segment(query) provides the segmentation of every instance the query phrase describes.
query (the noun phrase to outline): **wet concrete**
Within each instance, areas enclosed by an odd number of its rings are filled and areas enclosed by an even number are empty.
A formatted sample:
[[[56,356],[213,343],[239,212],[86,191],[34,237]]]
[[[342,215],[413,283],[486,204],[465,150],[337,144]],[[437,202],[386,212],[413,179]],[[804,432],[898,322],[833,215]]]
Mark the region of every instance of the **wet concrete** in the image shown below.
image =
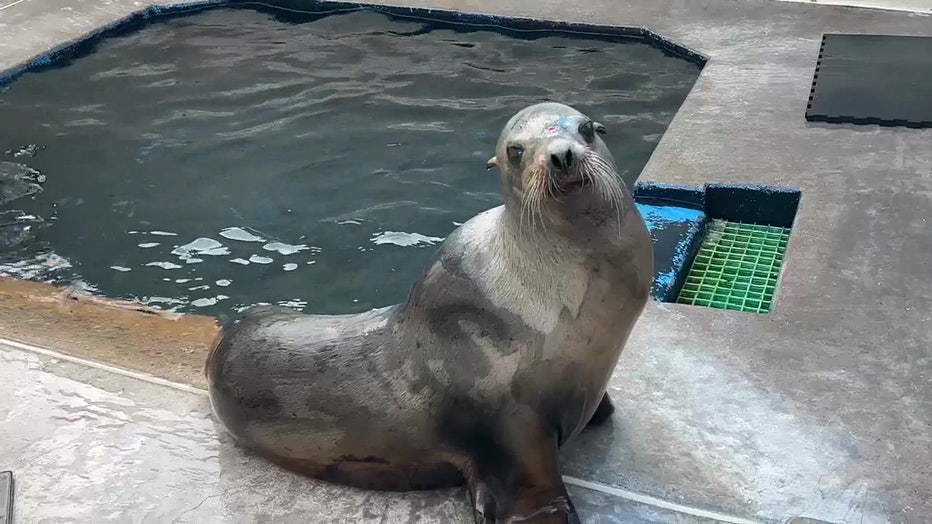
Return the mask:
[[[292,475],[233,446],[211,419],[206,395],[184,391],[18,349],[0,343],[0,470],[8,468],[14,471],[16,485],[14,521],[18,523],[41,522],[164,522],[180,523],[329,522],[453,523],[469,521],[468,496],[460,489],[404,493],[386,493],[348,489]],[[703,524],[717,521],[694,517],[582,488],[570,487],[584,521],[603,523],[637,523],[670,522]]]
[[[444,492],[394,496],[342,489],[293,476],[239,451],[218,434],[210,417],[206,397],[147,383],[4,347],[0,354],[0,468],[12,468],[16,479],[15,522],[302,522],[312,515],[321,522],[344,521],[375,522],[387,513],[396,522],[456,522],[465,512],[465,499]]]
[[[918,14],[752,0],[557,1],[411,0],[407,4],[592,23],[647,26],[710,57],[708,64],[645,168],[641,180],[694,185],[709,182],[774,183],[804,190],[773,314],[757,315],[651,302],[615,372],[611,388],[619,409],[609,426],[587,433],[564,452],[565,474],[640,492],[669,501],[776,523],[794,515],[833,522],[926,522],[932,509],[932,344],[928,343],[932,329],[932,227],[932,130],[808,124],[803,117],[822,32],[855,32],[932,35],[932,17]],[[79,35],[136,7],[135,2],[29,0],[0,12],[0,68],[11,68],[63,40]],[[261,511],[291,511],[295,504],[324,504],[366,521],[359,508],[390,506],[365,506],[360,500],[387,500],[331,487],[301,490],[301,482],[250,459],[239,466],[240,478],[260,478]],[[202,481],[186,495],[221,514],[226,484]],[[92,466],[117,475],[119,460],[148,461],[159,456],[151,448],[105,461],[97,451]],[[14,467],[48,478],[61,474],[62,466],[46,462],[39,466],[2,449]],[[399,503],[439,512],[437,518],[461,518],[449,501],[408,498]],[[133,487],[110,491],[102,483],[93,496],[142,500]],[[195,447],[215,450],[202,412]],[[29,386],[38,378],[27,374],[3,399],[24,388],[38,396],[55,394]],[[62,490],[54,501],[30,506],[46,512],[61,511]],[[163,483],[191,486],[183,472],[161,477]],[[20,486],[20,503],[50,494]],[[12,414],[4,417],[1,443],[13,435]],[[74,450],[93,444],[72,435]],[[50,5],[71,7],[75,14],[63,15]],[[669,514],[653,518],[654,522],[676,522]],[[230,507],[245,512],[236,495]],[[206,464],[223,464],[223,452]],[[622,503],[620,508],[615,517],[627,523]],[[184,418],[181,427],[196,427]]]

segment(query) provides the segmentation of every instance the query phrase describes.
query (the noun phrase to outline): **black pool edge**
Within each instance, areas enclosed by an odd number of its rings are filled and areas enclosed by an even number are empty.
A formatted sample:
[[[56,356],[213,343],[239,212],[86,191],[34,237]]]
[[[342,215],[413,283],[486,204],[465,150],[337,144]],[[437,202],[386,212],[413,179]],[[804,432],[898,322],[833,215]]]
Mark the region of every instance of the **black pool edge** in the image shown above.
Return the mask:
[[[611,41],[638,41],[649,44],[671,55],[703,67],[709,58],[644,27],[607,26],[516,17],[506,17],[449,10],[379,5],[365,3],[324,0],[272,0],[265,2],[250,0],[197,0],[149,6],[97,29],[79,38],[62,44],[24,63],[0,73],[0,88],[6,87],[23,74],[65,66],[73,59],[92,53],[101,40],[130,32],[162,19],[189,15],[206,9],[222,7],[235,8],[249,8],[281,15],[313,19],[335,14],[366,10],[381,13],[393,18],[429,22],[433,29],[439,28],[459,30],[466,28],[495,31],[519,38],[528,38],[533,33],[557,34]]]
[[[638,181],[635,186],[634,196],[637,202],[656,205],[673,205],[702,211],[711,219],[719,219],[788,228],[792,227],[803,192],[798,188],[760,184],[707,183],[701,186],[692,186]]]
[[[682,255],[680,261],[670,260],[670,269],[673,273],[673,280],[665,285],[653,285],[651,292],[652,298],[660,302],[675,303],[707,231],[708,224],[714,219],[787,228],[792,230],[803,193],[799,188],[761,184],[708,183],[701,186],[688,186],[644,181],[635,183],[634,198],[638,203],[660,206],[666,205],[698,210],[705,213],[697,231],[683,239],[679,248]]]

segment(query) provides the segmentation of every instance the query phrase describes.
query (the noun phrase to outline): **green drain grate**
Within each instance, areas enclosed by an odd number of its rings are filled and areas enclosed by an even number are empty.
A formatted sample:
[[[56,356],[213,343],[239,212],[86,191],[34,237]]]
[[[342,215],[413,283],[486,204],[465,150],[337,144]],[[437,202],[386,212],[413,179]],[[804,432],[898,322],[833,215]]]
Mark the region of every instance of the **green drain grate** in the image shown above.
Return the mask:
[[[766,314],[770,310],[790,233],[788,228],[746,224],[721,220],[713,220],[691,267],[677,299],[679,303]]]

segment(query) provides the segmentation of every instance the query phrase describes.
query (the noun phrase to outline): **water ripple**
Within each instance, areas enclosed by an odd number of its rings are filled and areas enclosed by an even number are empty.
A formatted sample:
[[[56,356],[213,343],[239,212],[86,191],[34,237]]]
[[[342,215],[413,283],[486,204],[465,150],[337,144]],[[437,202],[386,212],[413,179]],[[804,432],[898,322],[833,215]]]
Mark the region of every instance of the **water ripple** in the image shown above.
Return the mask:
[[[191,16],[167,19],[135,32],[100,42],[93,52],[62,67],[23,76],[0,94],[0,121],[18,124],[0,127],[0,160],[25,161],[48,179],[39,191],[27,182],[0,183],[0,193],[15,195],[18,214],[42,218],[0,227],[0,271],[28,278],[84,282],[114,297],[140,300],[157,307],[214,314],[261,302],[325,313],[356,311],[402,301],[438,244],[460,223],[500,202],[500,178],[484,168],[506,119],[525,105],[549,99],[568,102],[603,120],[609,131],[605,138],[622,171],[638,174],[697,76],[699,68],[642,44],[612,43],[550,35],[520,40],[488,31],[437,29],[363,10],[296,24],[284,16],[242,9],[210,9]]]

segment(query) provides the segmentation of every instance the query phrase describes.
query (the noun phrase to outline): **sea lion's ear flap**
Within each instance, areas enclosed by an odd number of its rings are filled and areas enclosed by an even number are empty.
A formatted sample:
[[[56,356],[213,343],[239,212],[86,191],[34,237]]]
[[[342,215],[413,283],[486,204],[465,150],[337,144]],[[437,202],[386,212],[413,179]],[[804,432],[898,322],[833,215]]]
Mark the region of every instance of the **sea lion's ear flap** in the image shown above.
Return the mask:
[[[594,122],[594,128],[597,134],[601,135],[605,135],[607,133],[606,129],[604,125],[598,122]]]
[[[487,161],[486,168],[488,170],[498,165],[498,163],[497,156],[493,156]]]

